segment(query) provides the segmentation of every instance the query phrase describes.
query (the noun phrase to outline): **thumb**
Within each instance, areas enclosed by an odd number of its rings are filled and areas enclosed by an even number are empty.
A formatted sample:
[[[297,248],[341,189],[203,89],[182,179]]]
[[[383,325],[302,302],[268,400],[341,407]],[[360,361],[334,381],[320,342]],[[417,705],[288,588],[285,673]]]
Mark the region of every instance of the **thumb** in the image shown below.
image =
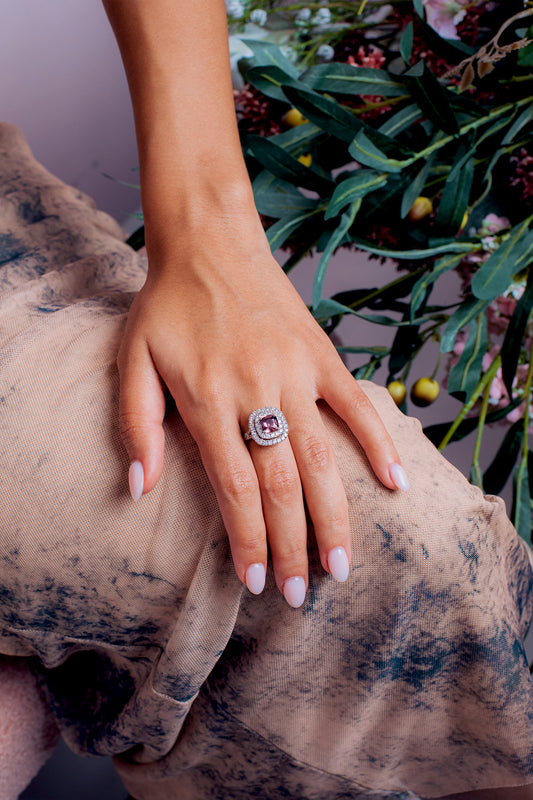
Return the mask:
[[[130,458],[129,479],[130,492],[135,501],[155,487],[163,471],[165,437],[162,425],[165,413],[166,403],[163,385],[145,341],[132,346],[126,341],[121,344],[117,363],[120,379],[119,410],[119,428],[122,440]]]

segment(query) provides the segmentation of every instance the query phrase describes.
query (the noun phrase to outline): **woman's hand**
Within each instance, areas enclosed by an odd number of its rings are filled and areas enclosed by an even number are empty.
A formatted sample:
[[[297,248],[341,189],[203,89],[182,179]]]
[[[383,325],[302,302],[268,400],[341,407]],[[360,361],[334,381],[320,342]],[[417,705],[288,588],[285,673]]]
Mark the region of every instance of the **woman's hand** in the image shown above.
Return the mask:
[[[196,232],[188,227],[174,244],[152,249],[147,282],[133,301],[119,352],[121,434],[131,459],[130,485],[134,499],[154,488],[163,470],[164,442],[165,385],[174,398],[179,413],[199,447],[203,463],[215,491],[229,537],[237,575],[256,594],[263,589],[269,542],[277,585],[292,606],[303,603],[308,580],[306,548],[307,536],[304,496],[312,520],[323,567],[339,580],[346,580],[350,555],[350,537],[346,496],[316,401],[322,398],[343,418],[361,443],[379,479],[392,490],[402,485],[402,475],[398,455],[375,410],[342,362],[328,337],[316,322],[271,254],[264,233],[257,227],[245,234],[212,213]],[[268,405],[282,409],[289,425],[289,439],[268,448],[242,439],[251,411]]]

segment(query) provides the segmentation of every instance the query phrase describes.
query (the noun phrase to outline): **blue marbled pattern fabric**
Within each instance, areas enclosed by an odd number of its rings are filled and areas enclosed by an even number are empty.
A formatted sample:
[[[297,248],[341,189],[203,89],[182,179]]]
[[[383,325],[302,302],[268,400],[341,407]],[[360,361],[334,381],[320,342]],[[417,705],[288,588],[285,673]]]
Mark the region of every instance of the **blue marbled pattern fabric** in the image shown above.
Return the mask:
[[[348,495],[354,554],[348,581],[341,585],[323,572],[309,531],[310,587],[305,605],[295,611],[286,604],[269,574],[264,594],[252,597],[234,575],[225,530],[197,448],[170,400],[165,421],[166,452],[164,473],[155,489],[134,505],[127,488],[128,459],[119,437],[117,351],[130,303],[145,279],[146,262],[124,244],[120,229],[77,191],[64,185],[35,162],[19,131],[0,125],[0,169],[0,653],[29,659],[68,746],[82,754],[111,754],[127,788],[137,800],[197,799],[417,800],[470,790],[533,784],[533,689],[522,643],[533,612],[532,571],[527,551],[506,517],[504,503],[473,488],[425,439],[418,422],[401,414],[381,387],[362,384],[389,427],[411,481],[409,493],[391,492],[379,485],[351,432],[323,403],[319,403]]]

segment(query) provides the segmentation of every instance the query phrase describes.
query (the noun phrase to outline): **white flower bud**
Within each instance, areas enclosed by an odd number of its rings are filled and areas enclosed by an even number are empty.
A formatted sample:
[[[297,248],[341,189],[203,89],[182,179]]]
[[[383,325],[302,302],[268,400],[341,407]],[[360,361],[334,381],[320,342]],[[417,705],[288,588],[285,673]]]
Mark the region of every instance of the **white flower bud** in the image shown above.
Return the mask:
[[[318,49],[316,53],[318,60],[326,62],[332,60],[335,53],[334,49],[331,45],[327,44],[321,44]]]
[[[249,18],[251,22],[261,27],[265,26],[267,19],[267,12],[263,9],[254,9],[250,14]]]
[[[228,16],[235,17],[241,17],[244,13],[244,6],[241,0],[225,0],[226,12]]]
[[[320,8],[313,17],[313,21],[314,25],[326,25],[331,22],[331,11],[327,8]]]
[[[302,8],[297,12],[295,16],[295,20],[299,22],[307,22],[310,20],[312,12],[309,8]]]

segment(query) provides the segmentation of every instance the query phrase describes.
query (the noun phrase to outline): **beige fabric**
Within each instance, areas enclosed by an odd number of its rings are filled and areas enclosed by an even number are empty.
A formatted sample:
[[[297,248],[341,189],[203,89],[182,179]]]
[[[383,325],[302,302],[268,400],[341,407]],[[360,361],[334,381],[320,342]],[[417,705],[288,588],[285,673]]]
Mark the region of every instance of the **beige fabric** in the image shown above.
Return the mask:
[[[383,388],[363,383],[391,432],[412,484],[409,493],[391,492],[378,484],[350,430],[322,402],[320,406],[348,495],[354,554],[349,580],[340,586],[321,570],[310,531],[310,588],[305,605],[296,611],[285,603],[269,574],[264,594],[252,597],[234,575],[225,530],[195,444],[170,400],[165,421],[166,451],[164,474],[154,490],[134,505],[127,486],[128,459],[117,429],[118,376],[115,360],[129,305],[145,278],[146,262],[123,243],[119,227],[76,190],[65,186],[35,162],[19,132],[10,125],[0,125],[0,519],[2,542],[0,565],[0,652],[30,658],[68,745],[81,754],[111,754],[129,791],[139,800],[205,798],[418,798],[482,788],[533,783],[532,687],[522,643],[532,612],[532,570],[526,551],[506,517],[502,500],[482,496],[424,439],[418,422],[400,414]]]

